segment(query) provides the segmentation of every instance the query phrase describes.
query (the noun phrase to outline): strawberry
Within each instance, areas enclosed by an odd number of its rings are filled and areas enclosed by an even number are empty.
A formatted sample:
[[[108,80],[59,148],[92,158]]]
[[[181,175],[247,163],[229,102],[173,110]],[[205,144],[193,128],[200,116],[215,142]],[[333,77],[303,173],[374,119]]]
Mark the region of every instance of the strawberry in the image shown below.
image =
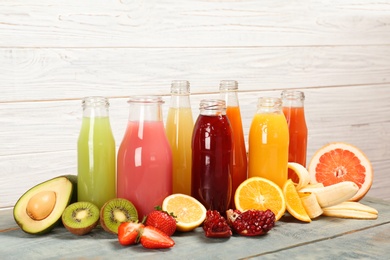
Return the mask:
[[[145,225],[148,226],[152,226],[157,228],[164,232],[169,236],[171,236],[176,230],[176,223],[175,216],[172,214],[167,213],[169,212],[163,211],[162,212],[161,207],[157,206],[154,211],[148,214]]]
[[[175,241],[164,232],[152,226],[146,226],[141,230],[140,241],[143,247],[152,249],[156,249],[169,248],[175,245]]]
[[[138,243],[138,239],[140,231],[144,226],[142,223],[130,222],[124,222],[119,225],[118,230],[118,239],[120,244],[125,246],[133,244]]]

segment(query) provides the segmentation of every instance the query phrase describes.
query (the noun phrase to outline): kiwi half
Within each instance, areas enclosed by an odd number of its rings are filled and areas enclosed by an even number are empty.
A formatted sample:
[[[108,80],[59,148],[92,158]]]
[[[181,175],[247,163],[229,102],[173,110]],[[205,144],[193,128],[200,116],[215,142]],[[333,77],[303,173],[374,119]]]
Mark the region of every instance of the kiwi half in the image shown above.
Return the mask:
[[[100,211],[100,224],[104,230],[110,233],[117,234],[119,225],[123,222],[134,221],[138,221],[138,213],[135,207],[129,200],[121,198],[115,198],[106,202],[102,207]]]
[[[76,235],[83,235],[89,233],[92,229],[96,227],[99,221],[99,208],[92,203],[88,202],[76,202],[69,205],[64,211],[62,215],[62,222],[66,229],[72,233]]]

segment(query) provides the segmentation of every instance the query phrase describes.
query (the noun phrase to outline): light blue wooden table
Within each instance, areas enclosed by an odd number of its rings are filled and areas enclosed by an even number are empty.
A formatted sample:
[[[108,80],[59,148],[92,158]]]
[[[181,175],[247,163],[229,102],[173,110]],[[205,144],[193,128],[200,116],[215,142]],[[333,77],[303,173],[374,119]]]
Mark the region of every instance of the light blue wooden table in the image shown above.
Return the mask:
[[[144,249],[141,245],[124,247],[119,244],[115,235],[109,234],[99,228],[95,229],[92,233],[81,237],[73,235],[62,227],[55,228],[51,233],[41,236],[34,236],[22,232],[14,222],[11,209],[0,211],[0,259],[139,259],[248,259],[252,258],[271,259],[390,259],[390,202],[372,198],[365,198],[362,202],[375,208],[380,212],[377,220],[358,220],[321,217],[309,223],[302,223],[287,215],[277,222],[276,226],[267,235],[258,237],[246,237],[234,236],[228,239],[213,239],[205,237],[201,228],[189,233],[178,233],[173,236],[176,244],[173,248],[165,250],[156,250]]]

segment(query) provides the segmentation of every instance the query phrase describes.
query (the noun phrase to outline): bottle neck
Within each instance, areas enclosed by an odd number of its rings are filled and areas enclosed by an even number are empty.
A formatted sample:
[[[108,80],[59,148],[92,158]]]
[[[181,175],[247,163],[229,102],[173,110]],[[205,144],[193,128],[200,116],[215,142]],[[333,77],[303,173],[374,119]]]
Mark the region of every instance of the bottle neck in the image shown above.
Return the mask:
[[[163,121],[162,110],[162,105],[164,102],[161,97],[157,96],[131,96],[128,101],[130,108],[129,117],[129,121]]]
[[[283,102],[283,107],[304,107],[304,103],[305,97],[304,92],[295,90],[283,90],[281,94],[282,104]]]
[[[200,101],[200,114],[202,115],[209,116],[213,116],[226,115],[226,104],[224,100],[216,99],[205,99]]]
[[[220,98],[225,101],[227,107],[238,107],[239,105],[238,97],[237,93],[238,89],[238,82],[234,80],[221,80],[220,83],[219,90],[220,94]]]
[[[282,114],[282,102],[281,98],[267,97],[262,97],[258,99],[257,112],[258,113],[269,113]]]
[[[93,96],[95,97],[87,97],[83,98],[82,102],[83,112],[83,117],[89,117],[87,118],[98,117],[108,117],[109,115],[109,102],[107,98],[98,96]]]
[[[175,108],[189,108],[191,107],[190,100],[190,85],[188,81],[184,80],[176,80],[171,82],[171,98],[170,107]]]

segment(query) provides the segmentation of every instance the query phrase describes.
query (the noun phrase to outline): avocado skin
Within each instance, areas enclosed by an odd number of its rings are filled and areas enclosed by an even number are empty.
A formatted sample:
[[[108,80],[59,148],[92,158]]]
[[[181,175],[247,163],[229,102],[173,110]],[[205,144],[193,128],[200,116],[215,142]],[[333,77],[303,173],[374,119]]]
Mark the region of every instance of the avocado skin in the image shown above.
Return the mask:
[[[22,230],[26,233],[34,235],[41,235],[49,233],[52,229],[62,223],[61,218],[62,213],[60,214],[58,219],[50,225],[48,226],[44,229],[39,232],[30,232],[29,229],[24,227],[25,223],[23,221],[22,217],[18,218],[17,215],[20,214],[16,211],[18,203],[22,203],[23,200],[27,200],[29,198],[25,196],[25,195],[32,190],[41,185],[47,182],[52,181],[58,178],[64,178],[64,177],[70,181],[72,185],[71,188],[71,194],[66,202],[66,206],[70,204],[74,197],[75,197],[77,201],[77,176],[73,175],[65,175],[67,176],[62,175],[64,176],[59,176],[38,184],[32,187],[28,190],[19,198],[14,207],[13,212],[14,219],[15,221]]]

